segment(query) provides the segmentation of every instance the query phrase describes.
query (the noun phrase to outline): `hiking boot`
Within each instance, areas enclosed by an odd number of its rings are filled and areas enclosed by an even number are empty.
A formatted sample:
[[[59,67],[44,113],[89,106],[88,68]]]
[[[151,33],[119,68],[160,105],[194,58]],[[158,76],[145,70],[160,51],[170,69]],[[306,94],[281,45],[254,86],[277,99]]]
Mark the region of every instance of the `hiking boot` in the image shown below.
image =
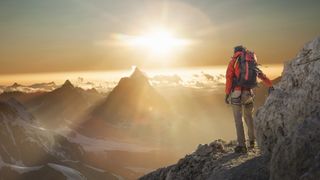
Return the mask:
[[[244,146],[239,146],[235,147],[234,151],[236,152],[234,153],[247,153],[247,148]]]
[[[249,144],[249,148],[252,149],[255,147],[255,141],[250,141]]]

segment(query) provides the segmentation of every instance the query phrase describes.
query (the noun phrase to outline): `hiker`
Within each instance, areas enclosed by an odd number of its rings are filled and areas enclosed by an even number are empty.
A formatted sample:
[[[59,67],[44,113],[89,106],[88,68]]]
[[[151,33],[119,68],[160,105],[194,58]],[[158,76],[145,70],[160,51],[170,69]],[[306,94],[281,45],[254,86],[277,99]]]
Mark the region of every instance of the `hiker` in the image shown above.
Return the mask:
[[[252,89],[257,86],[257,76],[269,89],[269,93],[274,89],[272,83],[262,71],[258,67],[256,55],[242,46],[236,46],[234,49],[234,54],[229,63],[226,73],[226,77],[225,102],[232,105],[234,118],[236,127],[238,146],[236,146],[235,151],[237,153],[247,153],[247,148],[245,138],[244,129],[242,119],[242,112],[247,126],[249,139],[249,148],[254,148],[255,144],[255,138],[253,120],[253,111],[254,95]]]

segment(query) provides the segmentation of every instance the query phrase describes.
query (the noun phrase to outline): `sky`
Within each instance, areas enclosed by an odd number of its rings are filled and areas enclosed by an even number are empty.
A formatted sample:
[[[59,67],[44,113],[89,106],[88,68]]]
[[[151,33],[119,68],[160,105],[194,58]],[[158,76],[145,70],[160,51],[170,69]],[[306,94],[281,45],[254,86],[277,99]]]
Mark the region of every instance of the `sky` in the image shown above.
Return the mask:
[[[127,69],[134,65],[145,68],[210,66],[227,64],[232,54],[234,46],[241,44],[254,51],[257,55],[259,62],[263,64],[277,64],[282,63],[293,58],[305,43],[320,35],[320,0],[314,0],[210,0],[0,0],[0,74],[38,73],[43,72],[96,71]],[[130,46],[126,39],[147,34],[150,29],[159,27],[167,30],[177,39],[189,41],[188,45],[173,50],[164,56],[150,53],[151,49],[147,47],[139,48]]]

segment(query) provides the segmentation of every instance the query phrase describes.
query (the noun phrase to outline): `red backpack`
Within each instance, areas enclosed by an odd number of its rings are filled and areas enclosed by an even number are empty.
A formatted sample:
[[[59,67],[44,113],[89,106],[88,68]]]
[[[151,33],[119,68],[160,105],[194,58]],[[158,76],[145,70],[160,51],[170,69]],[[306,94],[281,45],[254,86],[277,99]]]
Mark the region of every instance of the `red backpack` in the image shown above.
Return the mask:
[[[239,56],[236,62],[237,63],[238,63],[240,71],[240,74],[238,78],[235,78],[234,83],[235,86],[239,86],[247,88],[253,88],[257,86],[257,74],[258,70],[259,70],[257,66],[258,66],[256,56],[253,52],[247,50],[243,50],[243,52],[241,56]]]

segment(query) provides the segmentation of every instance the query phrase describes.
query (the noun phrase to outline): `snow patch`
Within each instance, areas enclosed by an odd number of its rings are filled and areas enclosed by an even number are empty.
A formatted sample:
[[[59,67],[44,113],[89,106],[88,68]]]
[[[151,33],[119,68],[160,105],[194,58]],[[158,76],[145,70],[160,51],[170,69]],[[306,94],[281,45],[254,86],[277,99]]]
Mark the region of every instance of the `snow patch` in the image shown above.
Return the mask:
[[[112,150],[126,151],[133,152],[148,152],[154,149],[146,147],[145,147],[135,144],[126,143],[109,140],[102,139],[90,138],[86,136],[82,135],[78,133],[75,133],[75,135],[71,137],[66,136],[67,139],[71,142],[79,144],[87,151],[100,152],[107,150],[111,151]]]
[[[124,180],[124,178],[116,174],[113,174],[112,172],[113,177],[114,176],[119,180]]]
[[[44,166],[25,167],[24,166],[12,165],[6,164],[7,167],[9,167],[16,172],[20,173],[18,174],[23,174],[29,172],[38,170]]]
[[[49,166],[54,169],[60,172],[65,175],[68,180],[86,180],[86,179],[80,172],[68,167],[52,163],[48,163],[48,167]]]
[[[85,164],[83,165],[98,172],[102,173],[107,172],[105,170],[97,168],[87,164]]]

